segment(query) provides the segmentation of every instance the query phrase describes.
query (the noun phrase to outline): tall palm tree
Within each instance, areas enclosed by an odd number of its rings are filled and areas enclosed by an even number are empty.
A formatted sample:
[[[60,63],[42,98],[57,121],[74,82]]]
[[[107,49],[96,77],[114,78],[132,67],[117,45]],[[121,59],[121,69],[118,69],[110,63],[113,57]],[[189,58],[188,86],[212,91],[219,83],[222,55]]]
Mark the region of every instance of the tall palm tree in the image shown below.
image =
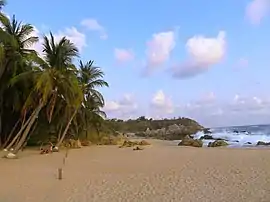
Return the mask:
[[[103,79],[105,73],[98,67],[93,66],[93,61],[90,60],[84,64],[81,60],[79,64],[78,78],[84,97],[80,110],[76,118],[81,124],[81,128],[87,133],[87,131],[91,126],[96,128],[106,115],[101,109],[104,105],[104,99],[101,93],[96,89],[99,87],[109,87],[108,83]]]
[[[71,112],[67,118],[68,120],[61,139],[62,142],[82,100],[82,95],[74,69],[73,60],[78,55],[78,51],[74,44],[64,37],[57,43],[50,32],[50,38],[44,36],[43,52],[45,53],[44,61],[40,58],[38,66],[29,72],[25,72],[18,76],[17,79],[28,79],[30,75],[34,82],[34,87],[25,103],[25,108],[32,111],[32,115],[29,117],[29,121],[22,134],[20,140],[14,150],[14,154],[19,150],[25,141],[40,112],[44,107],[47,109],[48,119],[50,123],[58,98],[64,100],[65,104],[65,110]]]
[[[0,12],[0,26],[1,24],[0,33],[0,132],[2,135],[2,137],[7,135],[11,129],[10,127],[17,122],[18,116],[20,116],[21,109],[24,102],[28,93],[29,86],[30,82],[19,82],[14,85],[10,85],[11,79],[17,75],[32,68],[29,65],[29,60],[37,56],[34,50],[28,49],[30,44],[31,45],[39,40],[37,39],[39,38],[31,36],[34,29],[30,24],[24,24],[16,20],[14,15],[11,20],[6,16]],[[9,122],[11,124],[3,124],[3,120],[2,117],[5,117],[5,121]]]

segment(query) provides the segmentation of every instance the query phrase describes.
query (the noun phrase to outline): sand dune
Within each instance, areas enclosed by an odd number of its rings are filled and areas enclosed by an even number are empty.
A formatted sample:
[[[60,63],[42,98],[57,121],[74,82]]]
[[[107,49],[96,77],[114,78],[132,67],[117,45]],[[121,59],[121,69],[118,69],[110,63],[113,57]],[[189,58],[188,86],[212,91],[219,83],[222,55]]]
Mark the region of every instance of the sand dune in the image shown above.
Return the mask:
[[[21,159],[14,160],[0,159],[0,202],[85,202],[130,202],[164,202],[168,201],[189,202],[270,202],[270,150],[266,149],[201,148],[188,148],[172,146],[171,143],[153,140],[153,145],[142,151],[134,151],[130,148],[120,149],[114,146],[95,146],[71,151],[64,169],[64,179],[60,181],[56,179],[57,169],[61,163],[64,153],[49,155],[35,155],[30,152]]]

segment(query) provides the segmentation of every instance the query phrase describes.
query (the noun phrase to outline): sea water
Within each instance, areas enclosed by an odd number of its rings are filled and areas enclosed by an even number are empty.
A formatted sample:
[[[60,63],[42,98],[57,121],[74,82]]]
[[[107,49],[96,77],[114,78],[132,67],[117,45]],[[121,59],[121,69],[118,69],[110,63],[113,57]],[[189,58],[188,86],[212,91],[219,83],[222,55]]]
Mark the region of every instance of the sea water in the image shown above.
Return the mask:
[[[236,126],[226,127],[212,128],[209,130],[213,133],[208,135],[211,135],[214,139],[219,138],[223,139],[227,141],[231,147],[245,147],[256,146],[257,142],[260,141],[266,142],[270,142],[270,125],[251,125],[247,126]],[[202,132],[199,132],[193,136],[195,139],[199,139],[201,136],[206,135]],[[213,142],[215,140],[203,140],[204,144],[206,146],[209,142]]]

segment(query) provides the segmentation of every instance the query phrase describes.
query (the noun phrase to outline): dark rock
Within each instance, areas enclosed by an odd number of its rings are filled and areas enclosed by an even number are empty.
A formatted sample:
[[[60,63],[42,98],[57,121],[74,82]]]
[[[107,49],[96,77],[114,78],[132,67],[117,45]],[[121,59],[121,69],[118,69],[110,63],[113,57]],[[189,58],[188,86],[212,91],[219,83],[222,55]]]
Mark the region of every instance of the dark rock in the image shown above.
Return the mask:
[[[268,142],[258,141],[257,144],[257,146],[269,146],[270,144],[270,142]]]
[[[228,146],[229,145],[226,141],[222,140],[217,140],[213,142],[210,142],[208,145],[208,147],[215,147]]]
[[[251,145],[253,143],[249,142],[244,143],[247,144]]]
[[[212,134],[211,130],[209,129],[211,128],[204,128],[203,131],[204,134]]]
[[[205,135],[203,136],[200,137],[201,141],[202,139],[209,140],[213,140],[214,139],[213,136],[209,135]]]

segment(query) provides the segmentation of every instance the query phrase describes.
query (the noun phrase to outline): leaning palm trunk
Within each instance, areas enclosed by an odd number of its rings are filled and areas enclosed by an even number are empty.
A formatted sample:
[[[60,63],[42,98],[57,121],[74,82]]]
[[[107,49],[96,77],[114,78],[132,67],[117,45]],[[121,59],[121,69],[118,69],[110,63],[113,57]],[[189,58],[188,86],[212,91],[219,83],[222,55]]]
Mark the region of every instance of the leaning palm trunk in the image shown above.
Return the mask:
[[[71,123],[72,123],[72,121],[74,118],[77,112],[77,109],[76,109],[70,118],[64,131],[63,132],[63,133],[60,139],[56,145],[56,147],[59,147],[63,141],[69,128]]]
[[[28,125],[27,126],[20,139],[20,141],[19,141],[14,149],[13,153],[15,154],[18,153],[19,150],[23,145],[26,140],[31,129],[33,125],[38,117],[39,113],[43,107],[44,105],[42,101],[37,108],[32,114]]]
[[[61,138],[62,129],[63,127],[63,125],[62,122],[58,133],[57,140],[57,142],[59,142]]]
[[[22,120],[19,119],[16,123],[7,137],[4,141],[3,148],[5,148],[10,141],[15,131],[15,130],[20,122]]]
[[[13,139],[6,148],[8,150],[12,147],[19,138],[24,130],[30,122],[36,111],[35,109],[34,111],[25,123],[22,124],[21,128],[14,138]],[[16,124],[13,129],[15,130]]]

